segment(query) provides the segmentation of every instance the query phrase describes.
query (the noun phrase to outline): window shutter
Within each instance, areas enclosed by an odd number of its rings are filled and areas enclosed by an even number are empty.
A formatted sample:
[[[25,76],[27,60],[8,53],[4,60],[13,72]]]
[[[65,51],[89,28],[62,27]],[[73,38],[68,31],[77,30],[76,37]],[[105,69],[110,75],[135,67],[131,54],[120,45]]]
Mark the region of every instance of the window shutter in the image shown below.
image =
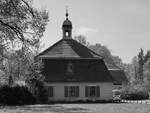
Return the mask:
[[[48,89],[48,95],[49,97],[53,97],[53,86],[50,86],[46,89]]]
[[[96,96],[99,97],[100,95],[100,87],[98,86],[96,86],[96,92],[97,92]]]
[[[51,90],[50,94],[51,92],[51,97],[53,97],[54,92],[53,88],[54,89],[52,86],[50,92]]]
[[[85,86],[85,97],[88,97],[88,86]]]
[[[80,87],[76,86],[76,97],[79,97],[79,88]]]
[[[64,96],[67,97],[68,97],[68,86],[65,86],[64,89]]]

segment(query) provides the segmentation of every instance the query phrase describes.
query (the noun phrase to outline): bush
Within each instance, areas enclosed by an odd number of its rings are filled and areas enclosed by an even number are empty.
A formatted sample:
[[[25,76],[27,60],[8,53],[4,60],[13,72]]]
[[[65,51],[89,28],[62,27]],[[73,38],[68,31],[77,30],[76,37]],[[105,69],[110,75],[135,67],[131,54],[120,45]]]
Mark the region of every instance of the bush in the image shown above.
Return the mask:
[[[149,97],[148,91],[146,90],[147,89],[141,86],[129,86],[127,87],[121,91],[121,97],[122,99],[131,100],[142,100],[150,98]]]
[[[1,87],[0,88],[0,104],[5,105],[20,105],[31,104],[35,104],[36,102],[36,100],[33,95],[29,92],[27,87],[23,86],[17,86],[11,87],[6,85]]]
[[[37,87],[37,91],[35,95],[37,102],[41,104],[47,104],[48,102],[48,94],[46,88],[44,86],[43,82],[39,81],[37,81],[38,83]]]

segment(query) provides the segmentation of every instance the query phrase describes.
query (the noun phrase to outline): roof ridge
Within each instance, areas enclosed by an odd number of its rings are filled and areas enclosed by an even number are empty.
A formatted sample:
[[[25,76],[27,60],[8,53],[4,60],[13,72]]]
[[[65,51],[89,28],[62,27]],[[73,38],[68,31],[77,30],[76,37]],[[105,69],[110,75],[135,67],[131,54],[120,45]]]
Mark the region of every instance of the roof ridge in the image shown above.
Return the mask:
[[[68,44],[66,40],[69,40],[67,39],[62,39],[66,42],[64,43],[67,44],[69,48],[70,48],[71,48],[69,44]],[[66,48],[65,47],[64,45],[62,48],[63,53],[64,53]],[[70,55],[71,53],[71,49],[69,49],[68,52]]]

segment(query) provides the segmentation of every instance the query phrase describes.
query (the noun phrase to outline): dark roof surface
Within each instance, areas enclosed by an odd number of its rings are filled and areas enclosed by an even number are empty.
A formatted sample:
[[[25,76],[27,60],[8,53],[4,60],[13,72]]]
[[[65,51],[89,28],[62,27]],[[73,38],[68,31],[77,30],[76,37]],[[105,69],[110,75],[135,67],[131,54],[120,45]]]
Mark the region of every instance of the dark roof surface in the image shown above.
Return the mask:
[[[85,46],[72,39],[62,39],[56,43],[44,51],[38,55],[39,57],[44,58],[101,58],[103,57],[98,54],[94,52]]]
[[[123,82],[127,82],[128,80],[123,70],[117,69],[109,69],[110,75],[111,73],[113,80],[114,78],[114,83],[117,84],[122,84]]]
[[[75,60],[61,59],[45,59],[44,61],[45,66],[43,72],[43,73],[45,76],[45,81],[48,82],[94,82],[92,83],[99,82],[112,82],[113,84],[113,79],[104,63],[105,62],[101,59],[94,59],[96,60],[90,59],[84,59],[86,60],[79,59]],[[72,73],[68,73],[68,66],[71,62],[72,66]]]

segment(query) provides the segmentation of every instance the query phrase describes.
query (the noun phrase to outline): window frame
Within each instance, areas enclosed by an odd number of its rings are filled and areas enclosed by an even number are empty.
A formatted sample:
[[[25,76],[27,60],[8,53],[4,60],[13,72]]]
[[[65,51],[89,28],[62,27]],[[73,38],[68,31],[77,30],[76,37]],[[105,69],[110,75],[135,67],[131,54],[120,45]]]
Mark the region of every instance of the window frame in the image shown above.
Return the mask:
[[[93,98],[100,97],[100,86],[96,85],[91,85],[93,86],[85,86],[85,97],[89,97]],[[94,92],[93,93],[93,91],[94,91]]]
[[[64,97],[79,97],[79,86],[64,86]]]
[[[47,89],[48,97],[54,97],[54,86],[47,86]]]

